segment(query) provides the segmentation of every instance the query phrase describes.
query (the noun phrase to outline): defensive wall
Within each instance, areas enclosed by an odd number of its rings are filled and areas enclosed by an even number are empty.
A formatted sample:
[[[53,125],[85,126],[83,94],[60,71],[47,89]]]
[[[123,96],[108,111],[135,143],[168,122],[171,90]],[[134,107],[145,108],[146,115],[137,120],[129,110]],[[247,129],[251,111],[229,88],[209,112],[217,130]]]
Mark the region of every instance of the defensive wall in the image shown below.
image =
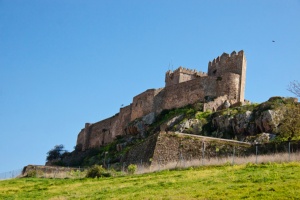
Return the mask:
[[[178,133],[170,132],[160,132],[153,135],[148,138],[142,143],[138,144],[129,150],[123,161],[127,164],[137,164],[142,163],[146,166],[152,166],[154,167],[158,165],[162,167],[170,163],[179,162],[183,160],[187,161],[196,160],[217,158],[231,157],[233,153],[233,150],[236,156],[248,156],[253,152],[252,145],[249,143],[232,140],[228,140],[217,138],[208,137]]]
[[[163,110],[181,107],[198,102],[206,103],[203,109],[217,110],[227,99],[232,104],[240,102],[244,102],[244,98],[246,65],[246,59],[243,51],[235,52],[234,50],[230,55],[225,53],[208,63],[208,73],[201,72],[180,67],[174,71],[167,71],[165,78],[165,87],[157,89],[149,89],[142,93],[134,97],[131,104],[121,109],[119,113],[112,117],[92,124],[86,123],[84,128],[79,132],[77,140],[77,146],[81,147],[83,151],[90,148],[99,147],[113,141],[116,136],[126,134],[125,129],[128,123],[136,119],[151,113],[158,114]],[[214,102],[208,102],[214,99]]]

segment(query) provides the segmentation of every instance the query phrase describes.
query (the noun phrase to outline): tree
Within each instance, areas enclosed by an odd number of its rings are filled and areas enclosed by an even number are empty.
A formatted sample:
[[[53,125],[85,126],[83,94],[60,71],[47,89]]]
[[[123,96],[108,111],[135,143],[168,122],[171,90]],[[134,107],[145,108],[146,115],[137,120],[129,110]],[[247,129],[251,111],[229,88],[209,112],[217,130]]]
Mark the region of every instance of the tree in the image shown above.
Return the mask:
[[[287,110],[285,114],[281,124],[279,127],[279,134],[281,138],[287,138],[291,139],[300,136],[300,104],[298,103],[294,102],[291,104],[287,105]]]
[[[293,80],[295,81],[290,82],[290,83],[287,90],[294,94],[298,97],[300,97],[300,82]]]
[[[64,145],[60,144],[61,145],[55,145],[54,148],[47,152],[47,155],[46,160],[49,161],[50,161],[62,158],[62,155],[68,151],[64,150]]]

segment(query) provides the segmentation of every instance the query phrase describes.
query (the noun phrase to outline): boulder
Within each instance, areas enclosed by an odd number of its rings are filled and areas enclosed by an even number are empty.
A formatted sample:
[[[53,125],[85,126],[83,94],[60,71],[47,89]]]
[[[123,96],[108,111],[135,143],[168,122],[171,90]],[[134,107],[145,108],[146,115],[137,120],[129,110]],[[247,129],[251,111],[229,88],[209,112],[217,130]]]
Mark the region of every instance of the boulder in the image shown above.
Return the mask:
[[[202,125],[200,120],[196,119],[191,119],[187,120],[177,125],[175,132],[176,131],[184,133],[189,133],[198,134],[200,133],[202,129]]]
[[[180,115],[176,116],[166,122],[162,124],[161,123],[160,130],[162,131],[166,131],[171,129],[172,128],[181,121],[183,120],[184,116],[185,115]]]
[[[259,132],[265,132],[270,133],[277,132],[278,124],[279,126],[280,122],[284,117],[284,111],[281,109],[277,109],[279,110],[268,110],[264,111],[255,119],[255,123],[257,128]]]

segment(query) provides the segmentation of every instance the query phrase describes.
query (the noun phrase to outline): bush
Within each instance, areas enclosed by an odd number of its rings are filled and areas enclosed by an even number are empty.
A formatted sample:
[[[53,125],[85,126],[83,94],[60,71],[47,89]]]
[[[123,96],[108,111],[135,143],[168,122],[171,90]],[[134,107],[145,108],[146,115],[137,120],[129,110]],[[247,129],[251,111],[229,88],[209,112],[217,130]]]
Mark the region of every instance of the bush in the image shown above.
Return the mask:
[[[29,172],[28,170],[27,177],[33,178],[37,177],[37,173],[36,170],[30,170]]]
[[[88,169],[86,176],[86,177],[90,178],[105,177],[110,177],[111,175],[107,170],[102,167],[102,165],[96,165],[92,166],[92,167]]]
[[[134,174],[135,173],[137,169],[137,165],[131,164],[130,164],[127,169],[128,169],[128,173],[130,174]]]

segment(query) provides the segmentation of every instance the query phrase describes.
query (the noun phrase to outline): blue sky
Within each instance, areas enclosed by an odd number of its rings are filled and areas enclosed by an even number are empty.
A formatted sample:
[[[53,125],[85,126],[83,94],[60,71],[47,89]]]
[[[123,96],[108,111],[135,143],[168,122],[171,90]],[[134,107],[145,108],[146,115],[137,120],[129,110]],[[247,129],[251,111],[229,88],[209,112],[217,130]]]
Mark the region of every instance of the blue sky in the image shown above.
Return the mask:
[[[159,88],[164,86],[164,75],[167,70],[182,66],[207,72],[207,63],[224,52],[244,50],[247,58],[247,73],[245,98],[253,102],[262,102],[273,96],[294,96],[285,89],[291,80],[299,80],[300,38],[300,0],[245,0],[211,1],[193,0],[117,0],[113,1],[105,0],[89,1],[69,0],[0,0],[0,160],[0,172],[21,168],[28,164],[44,164],[47,152],[57,144],[64,144],[67,150],[72,151],[76,143],[77,135],[86,122],[96,122],[111,116],[118,112],[122,104],[129,105],[134,96],[150,88]]]

